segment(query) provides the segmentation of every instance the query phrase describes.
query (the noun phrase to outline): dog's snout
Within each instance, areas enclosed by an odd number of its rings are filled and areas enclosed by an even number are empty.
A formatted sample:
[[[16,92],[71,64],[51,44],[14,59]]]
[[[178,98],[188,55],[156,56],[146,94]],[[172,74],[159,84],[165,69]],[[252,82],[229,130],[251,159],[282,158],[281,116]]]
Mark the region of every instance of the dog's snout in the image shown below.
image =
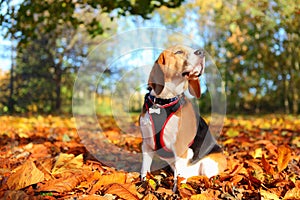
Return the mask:
[[[199,49],[195,51],[194,54],[198,56],[203,57],[205,56],[205,53],[203,49]]]

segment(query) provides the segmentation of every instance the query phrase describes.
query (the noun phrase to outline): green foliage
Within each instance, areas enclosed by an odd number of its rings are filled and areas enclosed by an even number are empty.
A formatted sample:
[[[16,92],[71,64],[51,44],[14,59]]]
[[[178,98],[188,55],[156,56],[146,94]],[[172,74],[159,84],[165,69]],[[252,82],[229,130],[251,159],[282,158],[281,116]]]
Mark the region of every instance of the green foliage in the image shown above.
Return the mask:
[[[181,12],[170,12],[160,9],[159,14],[163,17],[162,22],[177,28],[185,32],[187,24],[181,22],[188,19],[189,25],[195,28],[187,30],[186,34],[195,35],[201,35],[201,39],[204,44],[204,48],[210,53],[220,70],[222,74],[227,93],[228,111],[231,112],[271,112],[269,111],[292,113],[299,113],[300,100],[299,96],[300,92],[300,88],[296,86],[300,84],[299,54],[300,56],[300,1],[254,0],[236,1],[214,0],[190,2],[181,7]],[[176,22],[163,19],[167,17],[167,19],[176,18]]]
[[[87,0],[72,1],[66,0],[55,1],[49,0],[44,1],[32,0],[26,0],[19,2],[5,1],[0,1],[1,10],[0,15],[0,23],[4,36],[12,39],[18,42],[17,49],[16,68],[10,76],[12,84],[5,80],[5,91],[12,87],[11,95],[5,93],[3,100],[0,105],[4,112],[8,111],[13,112],[71,112],[71,107],[73,82],[78,69],[82,64],[90,49],[116,31],[116,26],[112,19],[121,16],[134,15],[138,15],[144,18],[149,18],[151,13],[154,9],[162,6],[171,7],[176,7],[180,5],[183,0],[169,1],[158,0],[153,1],[149,0],[136,1],[128,0],[127,1]],[[106,58],[108,55],[100,54],[103,58],[97,65],[101,64],[105,67]],[[12,109],[8,110],[5,104],[10,101]]]
[[[90,20],[86,20],[76,17],[76,13],[81,10],[87,10],[93,13],[111,13],[111,19],[119,16],[134,15],[138,15],[144,18],[149,18],[154,9],[163,6],[174,8],[180,6],[183,0],[168,1],[162,0],[141,0],[137,1],[133,0],[116,1],[104,0],[80,0],[76,1],[64,0],[57,1],[47,0],[43,1],[35,0],[25,0],[19,5],[13,5],[13,2],[6,0],[0,2],[0,6],[4,12],[0,12],[0,24],[6,31],[6,35],[9,36],[20,39],[21,43],[25,43],[39,36],[39,35],[55,31],[60,26],[64,25],[72,27],[73,29],[77,29],[81,25],[85,25],[90,35],[95,36],[102,34],[105,30],[102,25],[97,19],[97,15],[92,16]]]
[[[188,1],[181,6],[182,0],[171,1],[155,0],[136,1],[132,0],[118,1],[99,0],[95,1],[89,0],[71,1],[67,0],[51,1],[24,0],[14,6],[12,1],[1,1],[0,24],[4,34],[18,42],[17,49],[17,60],[14,73],[1,78],[1,93],[0,112],[8,111],[7,101],[13,103],[15,111],[22,112],[31,111],[48,112],[57,111],[70,112],[73,82],[76,72],[88,53],[94,46],[96,42],[102,41],[117,31],[117,23],[114,19],[120,16],[138,15],[145,19],[150,18],[153,11],[157,8],[157,14],[161,19],[160,23],[201,40],[203,46],[210,54],[221,72],[227,94],[228,112],[245,112],[252,113],[273,112],[300,113],[300,57],[300,1],[257,0],[231,1],[220,0]],[[199,101],[201,107],[206,107],[201,111],[210,112],[210,96],[208,92]],[[105,67],[107,60],[111,55],[105,55],[99,52],[96,65]],[[111,80],[114,75],[110,71],[98,81],[101,87]],[[97,109],[104,113],[110,113],[104,104]],[[131,91],[121,85],[116,89],[125,93]],[[132,110],[138,110],[138,103],[134,103]],[[10,86],[14,86],[13,95],[9,94]],[[11,85],[9,78],[14,78]],[[135,82],[137,77],[129,81]],[[175,37],[168,40],[177,40]],[[123,72],[117,71],[119,75]]]

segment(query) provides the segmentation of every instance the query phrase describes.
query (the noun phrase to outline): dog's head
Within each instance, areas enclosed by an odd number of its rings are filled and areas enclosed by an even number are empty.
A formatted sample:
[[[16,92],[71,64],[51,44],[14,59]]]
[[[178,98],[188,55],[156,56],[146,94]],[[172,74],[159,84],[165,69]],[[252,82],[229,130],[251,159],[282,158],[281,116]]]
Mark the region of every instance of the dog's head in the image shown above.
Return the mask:
[[[177,45],[169,48],[163,51],[158,58],[155,63],[149,76],[148,85],[154,90],[155,94],[164,98],[170,96],[178,95],[182,93],[188,88],[191,94],[199,99],[201,95],[200,81],[199,83],[199,76],[204,73],[205,63],[205,59],[204,50],[195,50],[189,47],[181,45]]]

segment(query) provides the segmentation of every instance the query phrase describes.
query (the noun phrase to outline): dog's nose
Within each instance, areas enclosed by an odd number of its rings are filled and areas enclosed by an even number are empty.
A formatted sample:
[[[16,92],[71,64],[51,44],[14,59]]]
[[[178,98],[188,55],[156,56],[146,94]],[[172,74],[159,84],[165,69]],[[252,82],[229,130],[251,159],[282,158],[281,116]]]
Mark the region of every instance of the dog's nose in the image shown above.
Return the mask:
[[[199,49],[195,51],[194,54],[200,56],[200,57],[204,57],[205,55],[205,53],[203,49]]]

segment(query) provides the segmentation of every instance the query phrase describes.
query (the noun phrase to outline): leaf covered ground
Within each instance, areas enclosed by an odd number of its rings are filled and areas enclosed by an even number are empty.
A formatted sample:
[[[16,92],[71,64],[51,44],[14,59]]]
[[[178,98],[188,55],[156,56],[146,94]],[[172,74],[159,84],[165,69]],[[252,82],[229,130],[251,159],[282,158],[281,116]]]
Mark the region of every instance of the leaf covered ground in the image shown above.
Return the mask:
[[[75,126],[74,118],[67,118],[51,116],[23,117],[0,116],[0,199],[92,199],[143,199],[147,200],[164,199],[278,199],[300,199],[300,118],[291,116],[279,115],[268,115],[261,117],[227,117],[221,135],[218,140],[223,147],[228,158],[228,167],[224,173],[209,179],[201,176],[191,177],[186,184],[181,184],[176,193],[172,193],[173,181],[172,173],[167,170],[160,170],[148,175],[148,181],[144,182],[140,181],[138,172],[129,172],[115,169],[100,162],[93,157],[80,142]],[[141,140],[137,130],[129,136],[120,132],[111,118],[100,118],[105,135],[111,143],[131,151],[140,152]]]

